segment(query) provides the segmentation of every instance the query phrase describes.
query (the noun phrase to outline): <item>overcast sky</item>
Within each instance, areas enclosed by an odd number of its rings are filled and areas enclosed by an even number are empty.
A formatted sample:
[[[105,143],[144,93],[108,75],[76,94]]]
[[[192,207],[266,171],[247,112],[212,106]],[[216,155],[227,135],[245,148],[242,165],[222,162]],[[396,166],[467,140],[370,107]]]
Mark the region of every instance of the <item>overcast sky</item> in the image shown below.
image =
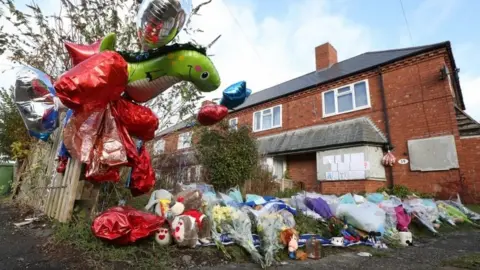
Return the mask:
[[[211,48],[212,58],[220,73],[223,82],[221,88],[207,97],[219,97],[223,89],[229,85],[240,80],[246,80],[248,87],[255,92],[304,74],[313,71],[315,67],[314,47],[328,41],[337,49],[339,61],[369,51],[391,49],[435,43],[451,40],[457,65],[461,69],[460,78],[468,113],[480,121],[480,96],[477,92],[480,87],[480,56],[479,52],[480,38],[477,27],[480,23],[480,1],[472,0],[402,0],[411,35],[408,30],[399,0],[228,0],[213,0],[212,4],[205,7],[201,16],[195,18],[194,24],[205,31],[194,38],[205,45],[222,33],[220,40]],[[47,13],[57,12],[60,0],[39,0],[40,4]],[[0,86],[6,86],[14,82],[12,76],[6,75],[0,81]],[[31,2],[29,0],[17,1],[18,5]],[[202,1],[193,0],[194,4]]]

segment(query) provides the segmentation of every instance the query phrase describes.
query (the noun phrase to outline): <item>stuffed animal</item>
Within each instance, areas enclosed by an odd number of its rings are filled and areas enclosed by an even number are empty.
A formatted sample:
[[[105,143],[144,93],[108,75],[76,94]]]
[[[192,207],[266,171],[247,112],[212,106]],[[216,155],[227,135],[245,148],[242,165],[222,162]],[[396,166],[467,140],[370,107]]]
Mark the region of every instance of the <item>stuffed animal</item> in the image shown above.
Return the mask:
[[[189,210],[197,210],[201,208],[203,203],[202,198],[202,193],[198,190],[186,190],[188,191],[183,191],[179,193],[175,196],[171,205],[170,209],[173,215],[176,216],[181,215],[184,211]]]
[[[282,231],[280,234],[281,241],[283,245],[288,247],[289,257],[292,259],[297,259],[296,252],[298,248],[298,241],[299,237],[297,232],[294,229],[290,228]]]
[[[145,207],[146,210],[149,211],[156,213],[159,216],[161,216],[165,218],[169,218],[169,214],[170,206],[172,199],[172,194],[166,190],[160,189],[162,190],[157,190],[153,192],[152,193],[149,201]]]
[[[205,244],[210,242],[212,226],[207,217],[197,210],[186,210],[182,215],[176,216],[173,220],[171,224],[171,232],[174,240],[179,247],[188,247],[192,248],[196,247],[197,241]]]
[[[171,244],[172,240],[172,239],[169,228],[168,227],[168,222],[166,227],[164,227],[160,228],[158,232],[155,233],[155,239],[158,244],[162,246],[166,246]]]

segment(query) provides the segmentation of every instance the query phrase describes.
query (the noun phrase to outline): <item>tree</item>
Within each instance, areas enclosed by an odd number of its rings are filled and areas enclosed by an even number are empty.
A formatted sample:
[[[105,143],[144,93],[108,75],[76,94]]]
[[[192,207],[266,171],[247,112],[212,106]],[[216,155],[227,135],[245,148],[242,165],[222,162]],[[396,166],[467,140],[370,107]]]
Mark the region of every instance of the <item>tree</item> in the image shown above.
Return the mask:
[[[259,156],[255,139],[252,135],[248,127],[241,127],[237,130],[231,129],[225,121],[214,128],[200,127],[195,131],[195,136],[199,142],[195,145],[198,158],[201,165],[206,169],[208,178],[213,186],[217,189],[221,191],[237,185],[242,186],[247,180],[251,179],[259,165]]]
[[[31,139],[29,137],[26,128],[14,102],[13,97],[13,87],[7,89],[1,88],[0,91],[0,156],[2,160],[23,159],[28,153],[29,143]]]
[[[70,41],[75,43],[90,44],[112,32],[117,33],[117,50],[138,50],[140,47],[136,37],[135,15],[140,1],[134,0],[60,0],[59,14],[45,15],[35,0],[26,6],[30,12],[24,12],[16,6],[13,0],[0,0],[0,18],[10,22],[11,26],[0,26],[0,56],[6,54],[11,61],[17,64],[28,65],[43,71],[54,78],[71,68],[70,60],[62,41]],[[161,125],[160,129],[173,124],[175,120],[181,120],[192,115],[196,107],[196,102],[202,98],[198,90],[191,84],[184,82],[176,85],[147,104],[159,115]],[[192,36],[201,31],[192,26],[192,16],[199,15],[200,8],[212,2],[209,0],[193,8],[192,14],[188,19],[183,30],[186,34],[188,41],[196,43]],[[175,42],[180,42],[178,35]],[[10,29],[9,34],[4,31]]]

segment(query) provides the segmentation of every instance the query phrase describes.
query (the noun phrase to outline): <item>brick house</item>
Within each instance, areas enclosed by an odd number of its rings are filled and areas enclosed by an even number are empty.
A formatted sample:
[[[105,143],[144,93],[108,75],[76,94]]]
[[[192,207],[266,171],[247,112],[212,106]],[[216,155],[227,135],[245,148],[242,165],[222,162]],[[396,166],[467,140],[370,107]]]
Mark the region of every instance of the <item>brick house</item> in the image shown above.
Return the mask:
[[[258,139],[260,152],[266,156],[276,178],[284,178],[286,173],[292,180],[303,183],[306,189],[328,194],[339,194],[347,192],[374,191],[380,187],[395,184],[405,185],[412,189],[447,197],[460,192],[466,201],[480,201],[480,124],[466,114],[458,73],[449,41],[425,46],[365,53],[337,63],[337,51],[328,43],[315,47],[316,71],[252,94],[246,102],[228,115],[231,126],[248,125]],[[155,152],[180,152],[190,160],[191,133],[189,124],[184,122],[160,132],[155,142]],[[380,160],[389,148],[398,160],[393,167],[383,167]],[[189,177],[199,171],[198,167],[192,167],[188,171]]]

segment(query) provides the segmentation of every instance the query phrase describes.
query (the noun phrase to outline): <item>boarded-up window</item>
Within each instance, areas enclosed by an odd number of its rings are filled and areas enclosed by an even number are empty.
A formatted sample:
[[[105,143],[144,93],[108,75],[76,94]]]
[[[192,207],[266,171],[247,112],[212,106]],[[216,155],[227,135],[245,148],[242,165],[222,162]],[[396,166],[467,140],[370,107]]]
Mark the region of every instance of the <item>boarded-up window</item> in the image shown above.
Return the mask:
[[[410,169],[413,171],[441,171],[459,168],[459,164],[457,154],[455,142],[453,134],[446,136],[442,136],[423,139],[411,140],[408,141],[408,148],[410,160]]]

